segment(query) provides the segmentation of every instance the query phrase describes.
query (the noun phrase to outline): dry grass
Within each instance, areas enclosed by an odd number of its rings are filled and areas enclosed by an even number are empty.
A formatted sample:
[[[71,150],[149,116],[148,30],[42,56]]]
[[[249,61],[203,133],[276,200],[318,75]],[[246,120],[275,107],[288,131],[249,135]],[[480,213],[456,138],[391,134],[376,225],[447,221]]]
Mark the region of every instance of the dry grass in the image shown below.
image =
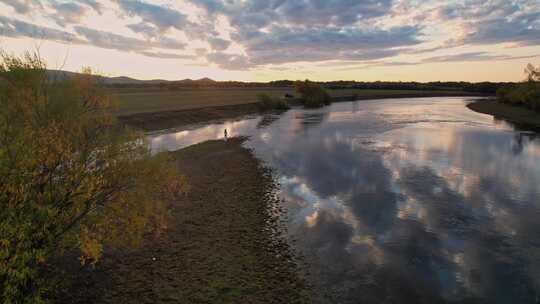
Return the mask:
[[[112,89],[110,92],[116,102],[117,106],[115,110],[115,115],[129,115],[137,113],[143,113],[180,110],[240,104],[252,103],[257,101],[257,95],[263,93],[273,97],[281,97],[287,94],[296,95],[293,87],[268,88],[211,88],[199,89],[169,90],[154,88],[140,88]],[[405,90],[376,90],[347,89],[343,90],[329,90],[331,97],[348,96],[356,94],[361,98],[386,96],[387,97],[408,95],[415,96],[430,96],[434,94],[456,93],[456,91],[427,91]]]

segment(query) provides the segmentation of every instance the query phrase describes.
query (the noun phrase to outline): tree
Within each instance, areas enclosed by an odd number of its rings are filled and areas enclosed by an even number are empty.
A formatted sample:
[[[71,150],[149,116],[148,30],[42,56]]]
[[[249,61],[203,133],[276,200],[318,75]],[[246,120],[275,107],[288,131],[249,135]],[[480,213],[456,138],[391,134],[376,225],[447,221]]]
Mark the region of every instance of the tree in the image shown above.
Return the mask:
[[[290,108],[286,100],[279,98],[270,96],[270,95],[263,93],[257,95],[257,100],[258,100],[257,104],[258,108],[262,111],[274,110],[281,111],[285,111],[289,109],[291,109]]]
[[[317,107],[321,107],[325,105],[329,105],[331,102],[331,98],[324,88],[317,84],[308,80],[303,81],[296,81],[295,84],[296,90],[300,95],[300,99],[302,103],[305,107],[309,107],[313,108]]]
[[[172,196],[187,190],[187,183],[167,162],[167,154],[152,156],[142,134],[118,126],[109,112],[110,101],[96,84],[97,79],[88,68],[83,75],[70,79],[52,81],[39,55],[27,53],[23,58],[2,54],[0,64],[0,269],[1,297],[8,303],[39,303],[43,301],[42,293],[48,287],[42,276],[42,267],[50,257],[65,249],[79,248],[82,263],[94,263],[98,261],[105,246],[138,245],[146,232],[162,228],[166,217],[166,202]]]
[[[527,76],[527,81],[531,82],[540,81],[540,68],[535,68],[534,65],[533,65],[529,63],[526,67],[524,71],[524,72]]]

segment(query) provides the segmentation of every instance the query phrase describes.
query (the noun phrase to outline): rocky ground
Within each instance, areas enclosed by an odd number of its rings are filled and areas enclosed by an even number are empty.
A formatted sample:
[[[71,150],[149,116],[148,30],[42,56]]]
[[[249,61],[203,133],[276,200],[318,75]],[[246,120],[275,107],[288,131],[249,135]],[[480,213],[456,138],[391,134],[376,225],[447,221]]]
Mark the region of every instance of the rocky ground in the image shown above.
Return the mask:
[[[232,139],[228,141],[210,141],[173,152],[175,164],[187,178],[191,187],[190,193],[171,204],[172,215],[167,232],[157,238],[153,237],[146,240],[143,247],[135,250],[108,250],[100,264],[94,270],[80,267],[72,267],[64,275],[74,284],[62,294],[61,303],[310,303],[310,293],[297,261],[287,242],[280,238],[279,206],[273,192],[275,186],[269,171],[260,165],[251,152],[242,146],[242,139]]]

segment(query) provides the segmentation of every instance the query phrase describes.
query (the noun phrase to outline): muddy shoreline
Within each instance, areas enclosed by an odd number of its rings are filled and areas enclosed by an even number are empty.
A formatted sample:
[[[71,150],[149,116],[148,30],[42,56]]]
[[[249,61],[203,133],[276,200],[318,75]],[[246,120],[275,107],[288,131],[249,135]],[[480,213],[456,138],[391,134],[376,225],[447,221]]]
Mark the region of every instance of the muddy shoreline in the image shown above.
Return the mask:
[[[242,144],[244,139],[235,138],[228,141],[209,141],[182,149],[171,153],[175,165],[186,177],[192,189],[187,195],[171,203],[171,218],[166,232],[158,237],[149,237],[141,248],[133,250],[107,250],[101,263],[93,270],[78,266],[66,270],[64,274],[72,284],[60,298],[58,303],[310,303],[311,296],[306,280],[302,276],[301,263],[284,238],[279,213],[281,208],[274,194],[275,186],[271,174]]]
[[[540,131],[540,113],[535,112],[526,108],[500,103],[493,98],[491,99],[484,99],[475,101],[466,105],[468,108],[476,112],[491,115],[496,119],[501,119],[506,121],[521,129],[527,130]]]
[[[246,103],[243,104],[197,108],[182,110],[138,113],[124,116],[118,116],[118,120],[125,125],[146,131],[154,131],[181,127],[194,124],[205,123],[227,119],[233,119],[252,114],[256,114],[260,113],[257,103]],[[438,97],[475,96],[484,96],[478,94],[462,92],[454,92],[456,93],[426,94],[413,93],[409,94],[389,95],[355,96],[357,95],[334,97],[332,102],[342,102],[360,100],[366,100],[396,98]],[[295,99],[290,99],[290,104],[294,106],[299,106],[299,102]]]

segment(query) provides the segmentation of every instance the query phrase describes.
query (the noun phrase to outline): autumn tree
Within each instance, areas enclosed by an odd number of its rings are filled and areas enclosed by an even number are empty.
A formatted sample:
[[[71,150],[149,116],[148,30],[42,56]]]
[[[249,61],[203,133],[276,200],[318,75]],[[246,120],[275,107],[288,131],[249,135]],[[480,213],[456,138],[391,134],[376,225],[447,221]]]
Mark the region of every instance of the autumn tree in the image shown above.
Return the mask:
[[[172,196],[188,189],[184,180],[168,163],[167,154],[152,155],[141,134],[119,126],[109,112],[110,102],[87,68],[82,75],[67,79],[53,79],[38,55],[28,53],[21,58],[2,53],[0,64],[0,287],[0,297],[7,303],[39,303],[44,301],[42,294],[47,285],[42,275],[42,267],[50,257],[65,249],[78,249],[82,263],[95,263],[101,256],[104,246],[137,245],[144,234],[163,226],[167,214],[165,202]]]

